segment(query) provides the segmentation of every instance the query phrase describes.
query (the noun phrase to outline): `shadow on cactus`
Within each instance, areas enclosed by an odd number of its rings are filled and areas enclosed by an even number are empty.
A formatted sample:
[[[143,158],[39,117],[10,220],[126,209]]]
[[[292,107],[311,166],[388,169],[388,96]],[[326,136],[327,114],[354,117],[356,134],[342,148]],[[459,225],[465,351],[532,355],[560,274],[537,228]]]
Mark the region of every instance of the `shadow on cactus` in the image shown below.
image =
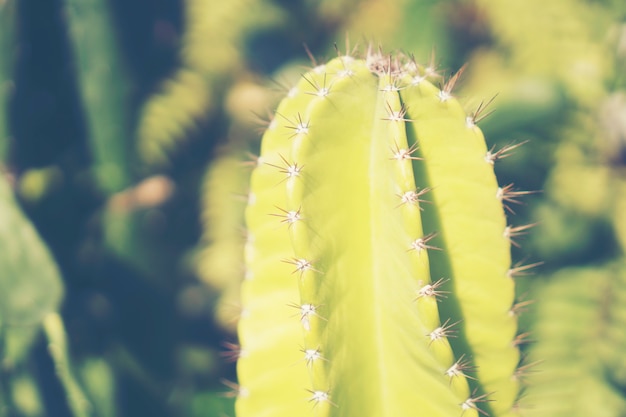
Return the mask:
[[[476,122],[480,114],[467,115],[451,94],[456,75],[441,90],[428,81],[439,77],[432,68],[421,66],[405,56],[369,51],[365,59],[341,56],[306,73],[281,103],[263,138],[261,152],[252,176],[246,218],[248,234],[245,252],[247,270],[242,289],[242,311],[238,331],[240,342],[236,411],[239,417],[348,416],[509,416],[517,414],[519,353],[513,276],[520,268],[511,268],[510,241],[527,227],[508,227],[504,207],[521,194],[510,187],[498,187],[492,164],[509,150],[489,151]]]

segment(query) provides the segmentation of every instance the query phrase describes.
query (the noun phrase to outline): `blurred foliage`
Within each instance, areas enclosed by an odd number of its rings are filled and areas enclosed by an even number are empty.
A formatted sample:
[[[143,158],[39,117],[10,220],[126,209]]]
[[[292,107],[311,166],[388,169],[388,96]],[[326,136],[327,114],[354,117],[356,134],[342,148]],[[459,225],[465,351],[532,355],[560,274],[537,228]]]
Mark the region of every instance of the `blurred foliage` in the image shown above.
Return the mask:
[[[0,176],[0,211],[2,218],[0,225],[0,241],[2,249],[0,256],[0,267],[2,274],[0,281],[0,322],[2,333],[2,366],[8,368],[18,366],[27,353],[27,348],[35,336],[38,324],[43,320],[45,316],[58,308],[63,294],[63,286],[57,267],[48,250],[31,223],[17,205],[7,179]]]
[[[180,63],[175,73],[163,82],[159,92],[148,99],[142,109],[138,129],[138,150],[142,161],[149,165],[158,165],[167,162],[169,151],[192,130],[218,108],[219,95],[223,94],[222,82],[245,70],[243,62],[243,42],[250,29],[258,30],[281,23],[281,10],[262,0],[240,0],[224,1],[188,0],[185,9],[185,29],[181,42]]]
[[[235,341],[238,284],[242,277],[242,211],[245,204],[248,152],[257,153],[259,119],[269,123],[271,109],[308,62],[307,50],[320,61],[342,52],[380,46],[385,50],[402,49],[446,76],[469,63],[455,92],[470,112],[495,99],[479,114],[487,139],[497,147],[529,141],[496,167],[503,186],[512,182],[517,190],[537,191],[512,206],[512,224],[538,223],[514,254],[519,261],[544,263],[532,277],[520,279],[520,290],[536,301],[521,318],[535,342],[528,349],[528,363],[543,361],[528,376],[529,387],[523,415],[625,415],[624,340],[624,254],[626,242],[626,5],[621,0],[340,0],[158,0],[147,2],[116,0],[0,0],[0,381],[0,416],[233,416],[230,382],[235,378],[230,348]]]
[[[0,58],[0,90],[0,158],[5,159],[9,140],[8,119],[8,115],[6,109],[7,99],[13,87],[11,77],[12,67],[14,59],[14,35],[15,29],[14,25],[15,17],[15,1],[7,1],[0,2]]]
[[[126,139],[129,131],[128,120],[127,77],[117,45],[117,40],[114,32],[110,30],[113,22],[107,1],[98,0],[69,0],[65,9],[75,60],[77,79],[88,128],[87,137],[93,159],[92,166],[95,171],[94,176],[100,187],[107,193],[118,191],[132,184],[131,157],[127,149],[130,145]]]
[[[0,224],[0,269],[2,273],[0,277],[0,372],[3,376],[1,380],[0,405],[15,403],[26,408],[34,401],[24,401],[25,396],[36,397],[36,391],[30,387],[22,371],[26,364],[29,348],[36,338],[39,325],[59,307],[63,293],[63,286],[58,269],[48,250],[30,221],[26,218],[15,200],[8,180],[4,177],[0,177],[0,212],[2,220]],[[9,377],[16,373],[15,381]]]
[[[539,342],[531,348],[528,360],[532,367],[528,376],[529,386],[527,393],[530,408],[528,414],[534,416],[620,416],[626,414],[626,400],[624,393],[626,386],[626,336],[624,329],[626,322],[626,271],[623,260],[615,263],[563,269],[555,274],[549,282],[536,289],[534,296],[538,306],[535,312],[536,320],[533,337]]]

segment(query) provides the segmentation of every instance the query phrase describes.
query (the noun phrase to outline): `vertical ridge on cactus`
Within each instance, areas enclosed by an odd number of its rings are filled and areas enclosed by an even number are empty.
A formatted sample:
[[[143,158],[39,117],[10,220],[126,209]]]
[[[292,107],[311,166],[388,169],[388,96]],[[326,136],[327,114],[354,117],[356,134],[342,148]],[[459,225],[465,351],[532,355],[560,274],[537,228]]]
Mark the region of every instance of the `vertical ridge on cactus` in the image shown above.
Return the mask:
[[[467,116],[446,88],[445,97],[425,79],[426,72],[409,59],[369,52],[366,61],[343,56],[310,70],[277,108],[277,117],[264,135],[260,158],[251,180],[251,200],[245,216],[250,235],[246,247],[247,278],[242,287],[243,314],[239,326],[239,338],[246,355],[238,360],[238,375],[241,388],[236,407],[238,416],[377,416],[447,416],[510,415],[519,390],[513,374],[520,358],[514,341],[517,328],[515,315],[510,314],[514,296],[513,281],[507,276],[510,266],[510,242],[505,236],[506,221],[492,165],[485,161],[487,149],[479,129],[466,123]]]

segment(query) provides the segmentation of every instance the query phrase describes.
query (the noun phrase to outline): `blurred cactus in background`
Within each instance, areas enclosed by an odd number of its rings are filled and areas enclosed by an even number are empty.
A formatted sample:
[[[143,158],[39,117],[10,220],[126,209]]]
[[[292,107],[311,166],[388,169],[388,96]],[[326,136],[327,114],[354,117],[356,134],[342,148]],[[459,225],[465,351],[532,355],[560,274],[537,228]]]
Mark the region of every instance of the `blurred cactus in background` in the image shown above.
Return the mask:
[[[514,146],[516,151],[495,167],[501,186],[509,184],[516,197],[507,205],[519,224],[539,224],[512,246],[513,262],[544,263],[533,276],[517,278],[516,289],[528,313],[520,316],[521,333],[530,332],[531,344],[520,346],[525,363],[536,365],[524,373],[525,389],[517,412],[528,417],[594,415],[617,417],[626,413],[624,322],[626,214],[626,5],[620,0],[533,0],[294,0],[161,0],[137,3],[120,0],[0,0],[0,313],[0,416],[111,416],[124,415],[233,417],[237,379],[233,360],[237,354],[237,320],[241,310],[240,285],[244,278],[244,215],[252,165],[260,150],[258,129],[265,129],[279,100],[304,72],[337,56],[339,49],[349,52],[373,46],[410,55],[444,77],[432,81],[441,89],[447,75],[467,65],[454,91],[466,114],[475,112],[491,150]]]
[[[235,0],[226,2],[211,0],[189,0],[185,5],[185,28],[180,56],[180,66],[172,76],[163,82],[158,93],[148,99],[142,109],[138,127],[138,149],[141,161],[150,166],[158,166],[169,161],[169,155],[177,144],[207,120],[219,107],[220,96],[224,94],[225,83],[244,70],[243,42],[248,32],[253,28],[260,28],[278,23],[281,17],[280,10],[264,0]]]

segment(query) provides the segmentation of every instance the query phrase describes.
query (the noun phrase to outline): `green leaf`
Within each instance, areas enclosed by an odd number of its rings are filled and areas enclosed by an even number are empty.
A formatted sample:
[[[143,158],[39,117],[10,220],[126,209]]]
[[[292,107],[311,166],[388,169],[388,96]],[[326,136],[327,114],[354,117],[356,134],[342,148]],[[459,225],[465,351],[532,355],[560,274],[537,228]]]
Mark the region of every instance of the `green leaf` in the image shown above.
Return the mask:
[[[46,246],[31,223],[19,208],[9,184],[5,178],[0,175],[0,258],[0,327],[4,333],[4,363],[15,363],[25,356],[43,318],[49,313],[57,309],[61,301],[63,293],[63,286],[58,269]]]

